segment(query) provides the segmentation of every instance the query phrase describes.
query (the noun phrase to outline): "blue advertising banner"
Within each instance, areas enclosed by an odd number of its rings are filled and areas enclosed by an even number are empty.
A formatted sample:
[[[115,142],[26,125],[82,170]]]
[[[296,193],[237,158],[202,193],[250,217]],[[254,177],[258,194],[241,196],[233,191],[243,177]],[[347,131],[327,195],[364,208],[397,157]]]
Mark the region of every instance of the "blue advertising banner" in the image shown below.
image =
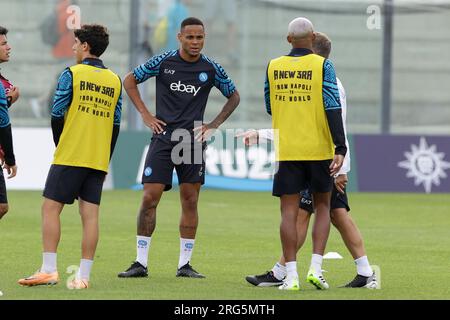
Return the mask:
[[[218,131],[211,140],[205,152],[206,159],[205,170],[205,183],[203,187],[210,188],[243,191],[272,191],[275,154],[272,143],[265,143],[257,146],[247,147],[243,145],[241,138],[235,138],[236,130],[231,130]],[[136,145],[137,138],[133,136],[133,141],[127,137],[127,133],[121,137],[120,146],[128,149],[126,153],[128,156],[132,153],[137,154],[131,151],[132,146],[137,146],[140,158],[131,160],[137,165],[135,167],[136,171],[133,176],[133,180],[127,182],[128,186],[134,189],[142,189],[141,180],[142,173],[145,169],[145,160],[148,149],[148,139],[144,145],[142,140]],[[177,173],[174,170],[172,185],[174,186],[178,185]],[[117,186],[127,185],[121,181],[117,181]],[[116,166],[116,171],[122,172],[123,168]],[[130,164],[131,159],[124,163]]]
[[[450,192],[450,137],[436,136],[350,135],[349,139],[352,158],[348,191],[386,192],[416,192],[420,193],[445,192]],[[206,149],[205,188],[211,188],[244,191],[271,191],[274,166],[275,152],[271,144],[263,143],[257,146],[247,147],[243,145],[241,139],[236,139],[234,131],[218,133]],[[142,132],[123,132],[120,136],[113,159],[114,188],[143,188],[140,183],[151,134]],[[178,184],[176,173],[173,179],[173,186]]]

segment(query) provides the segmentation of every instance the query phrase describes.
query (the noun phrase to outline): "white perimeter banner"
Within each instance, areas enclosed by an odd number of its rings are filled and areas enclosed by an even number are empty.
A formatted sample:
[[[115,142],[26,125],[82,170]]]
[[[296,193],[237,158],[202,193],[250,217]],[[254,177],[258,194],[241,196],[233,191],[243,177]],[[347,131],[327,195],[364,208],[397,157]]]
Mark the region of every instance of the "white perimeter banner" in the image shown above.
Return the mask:
[[[7,190],[43,190],[49,169],[52,162],[55,149],[51,128],[12,128],[14,152],[18,169],[16,177],[10,179],[6,179],[7,174],[5,170],[4,173]],[[112,189],[111,170],[105,182],[104,189]]]

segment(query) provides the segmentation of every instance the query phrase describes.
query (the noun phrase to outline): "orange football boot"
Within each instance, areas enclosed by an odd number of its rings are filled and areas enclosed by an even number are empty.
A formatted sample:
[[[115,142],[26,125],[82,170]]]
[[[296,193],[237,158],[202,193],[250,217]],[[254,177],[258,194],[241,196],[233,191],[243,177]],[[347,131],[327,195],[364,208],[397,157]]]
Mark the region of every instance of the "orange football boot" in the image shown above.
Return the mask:
[[[23,286],[28,286],[47,285],[56,285],[59,281],[59,277],[58,272],[48,273],[43,273],[39,271],[38,271],[34,274],[26,278],[22,279],[19,280],[18,283]]]

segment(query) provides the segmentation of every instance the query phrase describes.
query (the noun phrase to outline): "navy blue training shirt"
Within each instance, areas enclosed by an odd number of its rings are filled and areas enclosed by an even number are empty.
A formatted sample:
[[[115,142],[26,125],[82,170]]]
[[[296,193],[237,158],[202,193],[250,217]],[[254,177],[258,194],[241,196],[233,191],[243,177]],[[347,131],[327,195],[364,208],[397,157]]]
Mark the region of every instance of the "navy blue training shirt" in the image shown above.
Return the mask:
[[[156,77],[156,117],[168,125],[164,128],[168,133],[180,128],[190,130],[194,129],[194,121],[202,123],[209,94],[213,86],[219,89],[224,96],[228,98],[236,91],[235,86],[232,80],[228,76],[222,66],[206,56],[202,54],[200,59],[195,62],[188,62],[182,59],[178,50],[173,50],[153,57],[145,63],[137,67],[132,71],[137,83],[141,83],[152,77]]]

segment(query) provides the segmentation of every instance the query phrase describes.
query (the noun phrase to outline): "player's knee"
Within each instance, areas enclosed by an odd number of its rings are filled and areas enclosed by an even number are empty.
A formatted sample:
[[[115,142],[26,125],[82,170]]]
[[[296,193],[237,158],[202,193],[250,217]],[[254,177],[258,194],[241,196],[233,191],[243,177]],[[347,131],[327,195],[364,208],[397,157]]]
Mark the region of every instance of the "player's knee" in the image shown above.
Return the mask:
[[[333,227],[334,225],[337,229],[339,225],[338,220],[335,213],[331,212],[330,216],[331,222],[333,225]]]
[[[8,204],[0,204],[0,219],[8,212],[9,208]]]
[[[346,223],[348,222],[349,218],[347,211],[343,209],[334,209],[336,210],[331,210],[330,216],[331,222],[338,230]]]
[[[182,196],[182,204],[183,208],[188,209],[197,209],[198,200],[198,196],[196,195],[184,195],[186,196]]]
[[[150,193],[144,193],[143,200],[142,199],[143,205],[143,207],[153,209],[157,207],[158,203],[159,202],[155,196]]]

